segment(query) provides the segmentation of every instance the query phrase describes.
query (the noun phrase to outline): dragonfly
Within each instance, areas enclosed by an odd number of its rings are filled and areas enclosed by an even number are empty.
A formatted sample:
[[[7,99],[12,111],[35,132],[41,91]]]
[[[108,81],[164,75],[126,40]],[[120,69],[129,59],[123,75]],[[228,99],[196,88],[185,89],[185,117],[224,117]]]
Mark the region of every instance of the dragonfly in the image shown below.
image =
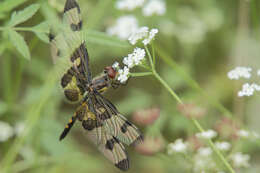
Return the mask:
[[[59,139],[63,140],[70,131],[76,121],[81,122],[82,126],[86,131],[87,138],[94,143],[97,147],[104,155],[108,159],[118,168],[125,171],[129,169],[129,159],[124,144],[129,145],[135,145],[143,141],[143,136],[138,128],[124,117],[118,110],[112,102],[103,96],[103,93],[109,88],[116,88],[121,84],[116,79],[118,73],[116,69],[111,66],[105,67],[101,75],[93,78],[92,75],[89,64],[89,55],[86,47],[86,43],[81,34],[83,23],[81,17],[81,11],[79,5],[76,0],[66,0],[66,1],[63,13],[63,21],[68,32],[56,35],[50,32],[49,36],[52,55],[55,59],[61,57],[66,54],[69,60],[70,65],[61,78],[61,86],[63,89],[65,97],[70,101],[78,104],[77,109],[62,132]],[[59,41],[59,38],[63,38],[65,41]],[[66,44],[66,48],[61,49]],[[73,50],[68,52],[64,52],[67,50]]]

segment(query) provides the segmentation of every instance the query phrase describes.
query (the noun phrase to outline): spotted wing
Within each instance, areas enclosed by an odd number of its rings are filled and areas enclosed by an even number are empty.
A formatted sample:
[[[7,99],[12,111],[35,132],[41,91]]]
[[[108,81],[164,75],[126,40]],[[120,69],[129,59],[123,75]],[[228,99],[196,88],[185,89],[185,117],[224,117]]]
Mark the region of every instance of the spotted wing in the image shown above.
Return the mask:
[[[82,28],[82,23],[79,6],[76,0],[67,0],[64,9],[64,14],[63,19],[66,26],[67,24],[69,31],[70,35],[66,34],[64,34],[68,36],[66,40],[68,41],[68,45],[70,45],[73,49],[75,45],[76,46],[70,59],[73,63],[75,61],[79,61],[78,67],[82,74],[83,73],[87,78],[87,83],[91,83],[92,78],[91,73],[89,66],[89,58],[84,39],[83,39],[81,30]],[[80,60],[77,59],[79,58]]]
[[[115,137],[108,133],[104,127],[103,126],[99,126],[87,132],[87,136],[94,144],[98,146],[99,151],[101,151],[107,159],[108,159],[117,167],[121,170],[125,171],[129,169],[129,161],[127,153],[125,150],[125,149],[121,142]],[[99,134],[101,134],[101,139],[99,139]]]
[[[102,118],[104,124],[104,128],[113,136],[114,136],[122,142],[128,145],[134,145],[142,141],[143,137],[141,133],[137,127],[126,119],[123,115],[121,115],[113,104],[108,100],[101,95],[97,93],[96,97],[97,101],[105,111],[101,114],[101,120]]]
[[[49,37],[51,45],[51,51],[54,61],[57,61],[58,58],[63,57],[69,61],[67,67],[64,74],[61,79],[61,85],[64,91],[65,97],[70,101],[75,102],[80,101],[85,91],[83,89],[86,84],[91,83],[92,78],[91,73],[89,66],[89,58],[84,39],[83,38],[81,30],[82,28],[82,23],[79,6],[76,0],[67,0],[64,8],[63,21],[64,26],[60,33],[56,36],[52,33],[49,34]]]

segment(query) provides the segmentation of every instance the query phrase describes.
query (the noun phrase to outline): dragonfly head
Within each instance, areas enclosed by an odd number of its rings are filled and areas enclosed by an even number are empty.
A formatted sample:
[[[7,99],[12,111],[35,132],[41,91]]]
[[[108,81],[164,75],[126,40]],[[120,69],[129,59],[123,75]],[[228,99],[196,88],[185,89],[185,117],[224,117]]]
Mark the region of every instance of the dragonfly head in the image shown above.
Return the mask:
[[[104,68],[104,73],[107,74],[110,79],[115,79],[116,75],[117,75],[117,71],[111,66],[108,66]]]

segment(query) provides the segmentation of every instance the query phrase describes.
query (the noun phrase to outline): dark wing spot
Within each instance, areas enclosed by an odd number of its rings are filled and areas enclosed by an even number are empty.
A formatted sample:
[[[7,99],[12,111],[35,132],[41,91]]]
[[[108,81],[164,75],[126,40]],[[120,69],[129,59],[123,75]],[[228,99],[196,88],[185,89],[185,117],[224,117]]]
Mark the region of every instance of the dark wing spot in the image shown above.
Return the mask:
[[[66,75],[65,73],[61,80],[61,85],[64,89],[72,79],[72,76],[70,74],[66,73]]]
[[[78,101],[79,97],[79,92],[77,90],[73,89],[68,89],[64,90],[64,93],[67,99],[71,101]]]
[[[81,21],[77,24],[71,24],[71,27],[72,31],[80,31],[82,28],[82,21]]]
[[[125,121],[125,124],[129,125],[127,126],[132,126],[132,123],[128,122],[130,121]]]
[[[65,5],[64,12],[64,13],[70,10],[70,9],[77,8],[78,12],[79,13],[80,13],[80,9],[78,3],[74,0],[67,0]]]
[[[51,33],[50,32],[48,36],[49,38],[50,43],[55,37],[56,36]]]
[[[122,160],[116,164],[114,165],[117,167],[121,170],[123,171],[127,171],[129,168],[129,160],[128,159],[124,159]]]
[[[125,122],[121,127],[121,129],[122,133],[126,133],[127,132],[127,128],[128,126]]]
[[[128,126],[132,126],[132,124],[128,121],[126,119],[125,123],[121,126],[121,129],[122,133],[126,133],[127,132],[127,128]]]
[[[106,111],[100,115],[100,119],[102,120],[106,120],[111,118],[111,115]]]
[[[114,146],[115,140],[113,138],[109,140],[107,140],[105,147],[107,149],[111,150],[112,151]]]
[[[113,140],[114,139],[116,143],[120,143],[120,142],[117,138],[113,136]]]
[[[144,138],[142,134],[141,134],[129,145],[134,146],[135,146],[141,143],[142,141],[143,143]]]
[[[85,129],[89,131],[93,130],[95,127],[95,120],[89,119],[88,120],[84,120],[82,121],[82,125],[84,128]]]

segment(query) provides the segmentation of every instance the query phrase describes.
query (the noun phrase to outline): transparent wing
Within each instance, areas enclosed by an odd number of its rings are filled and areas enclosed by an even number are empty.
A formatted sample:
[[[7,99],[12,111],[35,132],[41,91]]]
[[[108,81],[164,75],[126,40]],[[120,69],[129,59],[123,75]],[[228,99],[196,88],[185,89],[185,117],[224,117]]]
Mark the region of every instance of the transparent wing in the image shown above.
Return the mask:
[[[114,136],[122,142],[128,145],[134,145],[142,141],[143,137],[141,133],[137,127],[126,119],[123,115],[120,114],[112,103],[101,95],[99,93],[96,97],[99,104],[104,110],[101,115],[101,119],[102,119],[104,124],[104,128],[113,136]]]
[[[107,159],[111,161],[115,166],[124,171],[125,171],[129,169],[129,161],[128,156],[123,145],[122,144],[117,138],[109,134],[103,126],[95,128],[93,130],[89,131],[87,131],[87,137],[98,147],[99,151],[101,151]],[[102,134],[101,135],[101,140],[99,140],[99,136],[98,133]]]
[[[64,8],[63,21],[63,26],[57,35],[51,32],[49,36],[51,47],[51,51],[54,62],[61,57],[69,60],[68,67],[75,66],[77,72],[82,74],[86,79],[86,83],[91,83],[92,78],[91,73],[89,66],[89,56],[86,47],[82,31],[81,32],[82,27],[82,23],[79,6],[76,0],[67,0]]]

